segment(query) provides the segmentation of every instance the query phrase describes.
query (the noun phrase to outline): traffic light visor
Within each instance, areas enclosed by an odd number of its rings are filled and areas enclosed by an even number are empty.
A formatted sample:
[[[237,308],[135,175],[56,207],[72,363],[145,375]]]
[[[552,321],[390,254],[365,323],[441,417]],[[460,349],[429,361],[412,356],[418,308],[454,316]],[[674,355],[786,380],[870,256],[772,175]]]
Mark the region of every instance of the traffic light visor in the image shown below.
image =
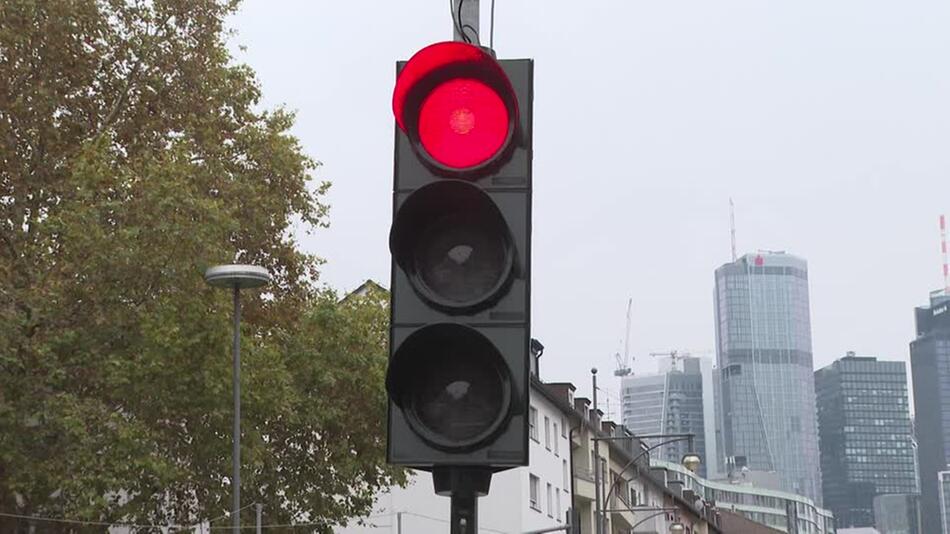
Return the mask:
[[[511,405],[511,376],[502,356],[491,342],[477,331],[469,327],[452,323],[438,323],[416,330],[401,344],[392,357],[387,375],[387,389],[395,404],[402,409],[407,421],[422,438],[436,446],[447,449],[461,449],[478,445],[493,436],[506,421]]]
[[[518,113],[517,104],[510,82],[498,63],[487,52],[476,46],[458,42],[445,42],[431,45],[419,51],[407,62],[398,76],[393,96],[393,109],[398,126],[409,136],[415,149],[429,165],[443,171],[465,173],[483,169],[502,157],[512,142]]]
[[[391,231],[390,248],[397,265],[404,271],[416,293],[431,304],[449,312],[465,313],[489,304],[503,292],[513,270],[514,250],[509,229],[497,207],[484,191],[469,183],[459,180],[442,180],[425,186],[410,195],[398,209]]]

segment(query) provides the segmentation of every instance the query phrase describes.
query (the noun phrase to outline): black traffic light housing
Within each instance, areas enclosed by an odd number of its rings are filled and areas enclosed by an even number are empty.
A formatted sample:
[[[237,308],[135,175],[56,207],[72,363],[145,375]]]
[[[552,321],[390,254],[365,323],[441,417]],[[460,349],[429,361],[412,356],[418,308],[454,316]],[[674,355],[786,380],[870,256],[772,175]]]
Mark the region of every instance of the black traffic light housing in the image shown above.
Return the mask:
[[[393,213],[390,247],[392,253],[390,362],[386,383],[390,398],[387,455],[391,463],[425,469],[466,466],[499,470],[528,464],[528,422],[530,315],[531,165],[531,125],[533,64],[531,60],[497,60],[477,46],[450,41],[429,46],[397,66],[397,82],[393,101],[396,118]]]

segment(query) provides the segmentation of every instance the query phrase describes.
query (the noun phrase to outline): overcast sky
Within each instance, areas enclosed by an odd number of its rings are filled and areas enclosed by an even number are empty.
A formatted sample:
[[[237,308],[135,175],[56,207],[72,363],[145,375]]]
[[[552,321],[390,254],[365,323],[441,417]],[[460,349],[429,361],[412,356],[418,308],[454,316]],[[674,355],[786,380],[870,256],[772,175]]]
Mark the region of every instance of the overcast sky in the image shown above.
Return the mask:
[[[533,311],[532,334],[546,345],[541,374],[547,381],[572,381],[589,395],[589,369],[594,365],[615,392],[613,356],[623,338],[627,298],[633,298],[631,351],[635,373],[656,370],[649,351],[714,351],[713,270],[730,259],[729,197],[735,200],[739,254],[760,249],[786,250],[809,261],[813,342],[816,369],[851,351],[908,361],[908,343],[914,337],[913,307],[927,302],[928,292],[942,285],[938,214],[950,210],[950,4],[944,0],[804,0],[624,1],[496,0],[495,48],[499,57],[535,59]],[[390,104],[395,61],[430,43],[452,38],[447,0],[329,1],[247,0],[233,22],[236,58],[257,70],[267,107],[282,105],[299,112],[295,130],[308,154],[323,163],[316,178],[330,180],[331,228],[297,236],[304,248],[326,259],[322,282],[349,291],[368,278],[389,284],[393,122]],[[489,0],[482,0],[482,36],[487,44]]]

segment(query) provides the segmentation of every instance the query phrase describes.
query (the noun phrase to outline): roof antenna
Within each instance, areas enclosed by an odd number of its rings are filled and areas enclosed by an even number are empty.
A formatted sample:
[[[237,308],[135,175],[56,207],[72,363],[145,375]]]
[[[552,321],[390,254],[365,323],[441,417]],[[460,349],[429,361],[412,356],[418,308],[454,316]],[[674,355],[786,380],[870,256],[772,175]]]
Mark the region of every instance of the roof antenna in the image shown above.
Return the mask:
[[[729,202],[730,206],[730,220],[731,242],[731,246],[732,262],[737,261],[736,238],[735,211],[733,200],[730,196]],[[945,267],[945,273],[946,271],[946,265]],[[943,220],[941,217],[941,221]]]
[[[941,239],[941,247],[943,263],[944,294],[950,297],[950,268],[948,268],[948,258],[945,215],[941,214],[939,220]]]

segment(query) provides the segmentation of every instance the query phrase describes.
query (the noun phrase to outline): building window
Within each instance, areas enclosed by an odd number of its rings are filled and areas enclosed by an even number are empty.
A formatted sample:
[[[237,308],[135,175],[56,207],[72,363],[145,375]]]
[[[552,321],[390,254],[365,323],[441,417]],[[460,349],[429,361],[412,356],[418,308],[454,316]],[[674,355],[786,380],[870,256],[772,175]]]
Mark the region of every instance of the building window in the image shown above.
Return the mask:
[[[544,420],[545,445],[547,450],[551,450],[551,445],[550,418],[545,415]]]
[[[567,438],[567,431],[565,421],[563,417],[561,419],[561,437],[563,438]]]
[[[540,490],[540,482],[538,477],[534,475],[529,475],[529,485],[530,493],[529,506],[533,509],[540,512],[539,494]]]
[[[570,486],[570,479],[569,474],[568,463],[566,459],[562,460],[563,472],[563,483],[565,490]]]
[[[554,427],[554,433],[553,431],[554,439],[554,453],[555,455],[559,455],[559,446],[558,427],[558,423],[554,422],[556,423],[553,423]]]
[[[552,486],[549,482],[546,486],[547,508],[547,515],[552,518],[554,513],[553,507],[553,503]]]
[[[529,415],[529,434],[532,439],[537,442],[539,440],[538,431],[538,413],[536,408],[530,406]]]
[[[556,514],[555,517],[558,522],[560,522],[562,517],[561,505],[560,492],[556,487],[554,491],[555,493]]]

